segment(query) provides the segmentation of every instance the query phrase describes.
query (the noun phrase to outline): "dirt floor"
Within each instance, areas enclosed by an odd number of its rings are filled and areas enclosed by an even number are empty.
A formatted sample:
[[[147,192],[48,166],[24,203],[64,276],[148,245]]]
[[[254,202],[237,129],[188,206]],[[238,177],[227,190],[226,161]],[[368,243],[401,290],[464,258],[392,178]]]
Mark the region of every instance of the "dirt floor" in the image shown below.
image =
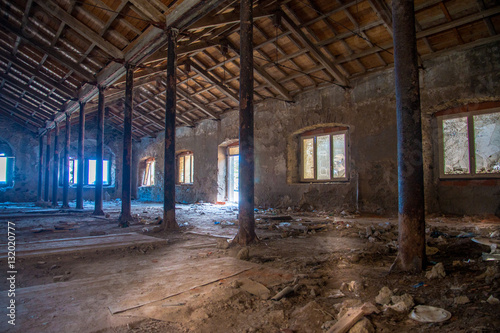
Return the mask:
[[[397,219],[341,213],[256,210],[257,233],[260,241],[245,249],[228,246],[228,242],[237,232],[237,206],[205,204],[177,205],[176,214],[181,228],[179,233],[164,234],[155,232],[163,205],[133,202],[133,211],[137,221],[128,228],[119,228],[117,221],[120,211],[120,201],[105,202],[105,216],[92,216],[92,202],[86,203],[85,211],[45,209],[29,204],[0,203],[0,266],[7,273],[6,244],[8,221],[15,223],[17,256],[16,261],[16,326],[9,325],[3,309],[0,331],[11,332],[264,332],[330,332],[348,310],[354,311],[369,301],[377,307],[377,313],[366,314],[349,332],[500,332],[500,309],[499,262],[495,252],[496,244],[500,244],[500,219],[493,217],[459,217],[427,216],[428,270],[420,274],[388,273],[397,253]],[[97,241],[110,235],[134,233],[167,240],[161,244],[127,244],[109,248],[80,248],[70,253],[49,254],[42,252],[23,256],[22,250],[35,242],[92,236]],[[452,317],[441,322],[422,323],[409,317],[417,305],[433,306],[448,311]],[[4,277],[1,281],[1,308],[6,309],[9,283]],[[274,296],[287,287],[290,292],[279,300],[273,300]]]

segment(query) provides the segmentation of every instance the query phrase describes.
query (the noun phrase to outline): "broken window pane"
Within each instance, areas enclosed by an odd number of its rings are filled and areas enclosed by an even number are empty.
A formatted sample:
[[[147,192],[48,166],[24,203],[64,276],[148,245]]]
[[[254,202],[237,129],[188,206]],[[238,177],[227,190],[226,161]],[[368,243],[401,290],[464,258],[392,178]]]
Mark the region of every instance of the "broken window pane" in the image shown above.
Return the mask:
[[[180,183],[184,183],[185,182],[184,173],[184,156],[180,156],[179,161],[179,181]]]
[[[444,156],[444,173],[447,175],[462,174],[468,174],[470,169],[469,164],[469,153],[468,130],[467,117],[459,117],[461,118],[443,119],[443,134]]]
[[[345,178],[346,174],[345,169],[346,171],[345,150],[345,134],[338,135],[332,135],[333,141],[333,169],[334,173],[333,178]]]
[[[485,114],[473,116],[474,126],[475,151],[476,173],[480,174],[491,173],[500,173],[500,113],[493,113],[489,114]]]
[[[317,177],[318,180],[327,180],[331,178],[330,175],[330,135],[317,136],[317,144],[316,148],[317,152],[317,157],[316,164],[318,172]]]
[[[78,160],[74,159],[70,159],[69,162],[69,176],[68,174],[69,180],[69,184],[77,184],[78,182]]]
[[[187,155],[186,154],[184,163],[185,167],[185,175],[184,175],[186,183],[192,182],[191,181],[191,155]]]
[[[315,177],[314,166],[314,140],[313,138],[303,139],[303,175],[304,179],[314,179]]]

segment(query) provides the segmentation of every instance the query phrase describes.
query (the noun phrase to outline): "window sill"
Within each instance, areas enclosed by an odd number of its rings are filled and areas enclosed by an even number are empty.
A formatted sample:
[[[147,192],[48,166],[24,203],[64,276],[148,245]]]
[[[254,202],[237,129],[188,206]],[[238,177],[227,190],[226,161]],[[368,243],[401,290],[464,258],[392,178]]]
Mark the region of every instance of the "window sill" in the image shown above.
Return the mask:
[[[191,183],[176,183],[176,186],[192,186],[195,184]]]

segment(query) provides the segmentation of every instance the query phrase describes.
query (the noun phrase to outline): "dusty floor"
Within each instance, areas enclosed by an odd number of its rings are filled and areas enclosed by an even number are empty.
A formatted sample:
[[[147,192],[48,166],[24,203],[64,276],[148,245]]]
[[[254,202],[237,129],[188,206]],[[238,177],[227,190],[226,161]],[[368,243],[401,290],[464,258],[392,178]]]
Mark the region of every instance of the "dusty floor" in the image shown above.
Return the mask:
[[[500,298],[498,261],[482,261],[482,253],[489,253],[491,249],[472,240],[477,239],[500,242],[500,220],[495,217],[450,217],[432,216],[427,218],[427,234],[429,251],[439,251],[429,257],[429,270],[438,263],[444,264],[445,276],[430,279],[423,274],[388,273],[397,251],[397,219],[389,218],[310,212],[263,210],[256,212],[257,232],[261,242],[249,246],[249,260],[236,259],[240,247],[225,248],[223,240],[232,238],[237,232],[237,206],[198,204],[177,206],[177,219],[182,228],[179,233],[163,235],[152,231],[162,211],[161,204],[133,203],[133,209],[138,221],[126,229],[117,228],[120,202],[106,202],[105,207],[106,217],[93,217],[91,203],[86,203],[85,212],[63,211],[37,208],[30,204],[0,204],[0,235],[7,235],[7,221],[15,222],[17,249],[22,248],[24,242],[136,232],[154,237],[166,238],[166,244],[161,246],[131,246],[110,250],[80,251],[64,255],[43,255],[27,258],[17,257],[16,297],[17,309],[16,327],[8,324],[3,313],[0,331],[25,332],[314,332],[327,332],[345,311],[366,302],[376,304],[381,313],[366,316],[364,327],[353,332],[500,332],[500,305],[494,300]],[[390,298],[384,302],[376,296],[383,287],[388,287],[395,296],[410,295],[414,305],[431,305],[451,312],[451,319],[438,323],[421,323],[409,318],[412,304],[398,310]],[[291,293],[277,301],[269,299],[287,286],[295,287]],[[7,305],[8,282],[2,278],[1,303]],[[1,268],[8,265],[4,255],[0,261]],[[3,237],[0,251],[7,247]]]

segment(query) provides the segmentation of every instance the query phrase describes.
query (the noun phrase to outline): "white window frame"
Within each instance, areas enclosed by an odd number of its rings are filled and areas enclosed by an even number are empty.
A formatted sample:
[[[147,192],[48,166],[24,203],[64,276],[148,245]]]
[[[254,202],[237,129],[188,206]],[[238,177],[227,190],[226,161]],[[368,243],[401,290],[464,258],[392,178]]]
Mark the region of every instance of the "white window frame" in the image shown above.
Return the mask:
[[[322,183],[345,182],[349,181],[349,142],[348,129],[336,130],[333,127],[332,131],[322,133],[307,135],[300,136],[299,145],[300,143],[300,161],[299,165],[300,171],[300,181],[306,183]],[[330,179],[318,179],[317,156],[317,136],[323,136],[328,134],[330,137]],[[334,177],[333,152],[334,148],[333,143],[333,137],[338,135],[344,135],[344,139],[345,165],[345,177]],[[308,139],[313,138],[314,164],[314,179],[308,179],[304,178],[304,151],[303,144],[304,140]]]
[[[439,179],[469,179],[500,178],[500,173],[476,173],[475,139],[475,135],[473,117],[477,115],[496,113],[500,113],[500,108],[495,108],[486,110],[467,112],[463,112],[439,116],[437,117],[438,127],[438,139],[439,161]],[[444,147],[443,120],[457,118],[463,118],[467,117],[468,131],[468,141],[469,163],[469,173],[465,174],[445,174]]]
[[[177,184],[182,185],[192,185],[194,182],[194,153],[191,151],[183,151],[185,152],[178,153],[177,156],[176,160],[177,172]],[[186,165],[185,162],[185,158],[186,156],[190,156],[190,168],[191,166],[190,179],[186,182],[185,175],[185,169]],[[181,182],[180,171],[181,173],[180,166],[180,159],[183,158],[184,160],[184,178]]]

